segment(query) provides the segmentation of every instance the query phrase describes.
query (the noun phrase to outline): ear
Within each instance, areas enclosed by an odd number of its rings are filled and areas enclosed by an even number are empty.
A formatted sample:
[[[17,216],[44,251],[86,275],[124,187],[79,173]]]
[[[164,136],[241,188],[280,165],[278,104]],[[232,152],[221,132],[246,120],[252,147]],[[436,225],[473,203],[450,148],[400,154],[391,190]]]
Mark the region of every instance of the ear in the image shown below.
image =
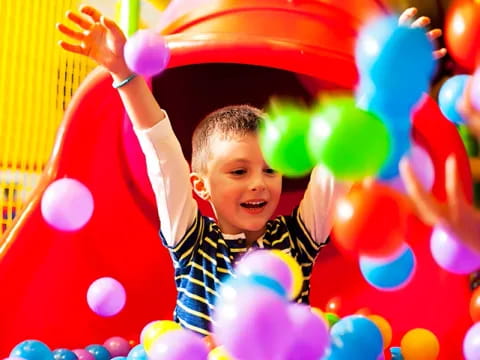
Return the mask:
[[[198,173],[194,172],[190,174],[190,181],[193,189],[196,194],[202,199],[207,201],[210,200],[210,194],[206,185],[205,179],[203,175],[202,175]]]

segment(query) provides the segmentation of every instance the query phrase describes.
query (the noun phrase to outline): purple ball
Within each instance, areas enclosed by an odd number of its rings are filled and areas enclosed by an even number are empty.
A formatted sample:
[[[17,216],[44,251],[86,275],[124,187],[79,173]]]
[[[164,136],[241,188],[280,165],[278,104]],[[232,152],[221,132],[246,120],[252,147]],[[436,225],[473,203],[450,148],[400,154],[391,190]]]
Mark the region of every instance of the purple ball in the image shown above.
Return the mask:
[[[90,286],[87,293],[87,302],[92,311],[101,316],[108,317],[118,314],[124,307],[126,300],[126,294],[123,285],[118,281],[110,277],[103,277],[105,278],[100,278],[94,281]]]
[[[432,256],[439,266],[448,271],[457,274],[468,274],[477,270],[480,269],[480,256],[468,248],[452,235],[442,228],[438,226],[436,226],[431,234],[430,245]]]
[[[293,326],[292,337],[292,343],[287,353],[286,360],[316,360],[321,359],[330,345],[330,336],[327,323],[311,311],[310,307],[302,304],[293,303],[288,306],[288,313]]]
[[[469,328],[464,338],[463,345],[463,352],[466,360],[476,360],[480,359],[480,322],[477,322]]]
[[[186,359],[191,360],[207,360],[209,349],[201,336],[196,334],[191,331],[184,329],[180,330],[176,330],[170,331],[162,335],[153,343],[148,355],[149,360],[182,360]]]
[[[170,58],[170,52],[164,37],[152,30],[145,29],[137,31],[134,35],[129,38],[126,43],[124,49],[124,56],[128,67],[133,71],[143,76],[148,77],[161,73],[168,65]]]
[[[95,360],[95,356],[85,349],[76,349],[72,351],[77,355],[78,359],[79,360]]]
[[[470,94],[470,100],[473,107],[478,111],[480,111],[480,65],[476,70],[471,81],[472,81],[471,85]]]
[[[112,357],[126,357],[130,351],[131,347],[128,341],[125,339],[121,337],[116,336],[108,339],[103,343],[104,347],[108,350]]]
[[[251,276],[249,275],[260,274],[272,278],[278,282],[289,295],[292,292],[293,280],[290,268],[282,259],[274,255],[271,251],[265,250],[258,250],[247,254],[240,260],[236,266],[235,272],[240,275]]]
[[[64,178],[55,181],[50,184],[45,191],[42,197],[41,204],[41,212],[46,222],[53,227],[59,230],[66,231],[75,231],[81,229],[90,219],[93,213],[94,205],[93,196],[87,187],[77,180],[69,178]]]
[[[291,329],[292,325],[288,313],[288,303],[277,294],[269,290],[256,287],[254,288],[243,288],[239,295],[225,302],[220,297],[214,315],[213,326],[216,343],[225,347],[226,351],[235,358],[253,360],[280,359],[288,349],[291,339]]]

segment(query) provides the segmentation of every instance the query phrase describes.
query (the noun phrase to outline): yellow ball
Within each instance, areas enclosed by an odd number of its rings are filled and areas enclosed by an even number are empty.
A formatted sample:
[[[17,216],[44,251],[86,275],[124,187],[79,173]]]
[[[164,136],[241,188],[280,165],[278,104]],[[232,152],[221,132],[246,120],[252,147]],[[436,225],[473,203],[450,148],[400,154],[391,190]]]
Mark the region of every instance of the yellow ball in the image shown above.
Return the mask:
[[[275,249],[271,250],[272,254],[278,257],[287,264],[291,272],[292,280],[292,286],[289,293],[291,299],[295,299],[300,293],[302,289],[304,279],[302,270],[300,266],[293,257],[279,250]]]
[[[210,352],[208,356],[208,360],[233,360],[233,359],[227,352],[224,348],[223,346],[220,346],[215,348],[211,351]]]
[[[373,322],[374,322],[380,331],[382,335],[383,341],[383,348],[385,349],[389,347],[391,343],[392,337],[392,330],[391,326],[388,321],[384,318],[378,315],[368,315],[367,318]]]
[[[401,352],[405,360],[436,360],[439,354],[440,346],[437,337],[429,330],[421,328],[417,328],[409,331],[404,335],[401,341]]]
[[[143,345],[146,352],[150,350],[154,342],[162,335],[170,331],[177,330],[181,329],[181,326],[177,323],[173,321],[165,320],[159,320],[148,324],[142,331],[142,336],[141,341]]]

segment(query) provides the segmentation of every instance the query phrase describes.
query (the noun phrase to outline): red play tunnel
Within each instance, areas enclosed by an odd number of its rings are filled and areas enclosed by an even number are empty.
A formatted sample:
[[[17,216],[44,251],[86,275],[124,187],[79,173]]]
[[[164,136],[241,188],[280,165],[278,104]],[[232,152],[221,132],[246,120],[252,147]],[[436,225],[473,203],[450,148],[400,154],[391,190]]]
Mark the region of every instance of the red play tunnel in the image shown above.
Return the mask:
[[[0,242],[0,356],[7,356],[11,348],[20,341],[34,338],[45,342],[53,349],[58,347],[79,348],[118,335],[136,341],[143,326],[154,319],[171,319],[175,298],[172,263],[157,234],[159,227],[152,192],[146,177],[144,160],[109,75],[97,69],[80,87],[70,105],[58,135],[55,149],[39,186],[11,230]],[[352,88],[357,77],[353,59],[353,44],[360,25],[384,9],[374,1],[329,1],[231,0],[216,1],[171,23],[165,30],[172,52],[171,68],[152,80],[152,90],[160,104],[169,112],[175,130],[182,142],[186,156],[190,156],[190,136],[196,122],[210,111],[227,104],[244,103],[263,107],[272,95],[294,97],[310,104],[317,92]],[[441,340],[441,359],[459,359],[463,336],[470,324],[468,313],[469,291],[467,278],[449,274],[438,268],[429,254],[428,241],[429,229],[413,221],[408,239],[418,258],[417,275],[410,285],[398,292],[382,293],[368,286],[361,276],[356,263],[338,254],[333,246],[327,247],[319,257],[312,281],[312,304],[321,308],[335,295],[342,299],[341,315],[366,307],[388,319],[394,329],[394,346],[407,329],[421,326],[432,330]],[[41,217],[39,205],[43,191],[50,182],[61,177],[76,178],[89,187],[96,201],[92,220],[81,231],[70,233],[60,232],[49,227]],[[465,189],[470,196],[468,161],[455,127],[445,120],[432,100],[427,98],[415,115],[414,138],[431,154],[437,175],[433,191],[440,197],[444,197],[444,159],[452,152],[456,153]],[[122,282],[127,292],[127,305],[120,314],[111,318],[102,318],[91,312],[86,303],[85,294],[90,283],[101,276],[112,276]],[[289,212],[298,201],[306,184],[305,180],[287,180],[279,212]]]

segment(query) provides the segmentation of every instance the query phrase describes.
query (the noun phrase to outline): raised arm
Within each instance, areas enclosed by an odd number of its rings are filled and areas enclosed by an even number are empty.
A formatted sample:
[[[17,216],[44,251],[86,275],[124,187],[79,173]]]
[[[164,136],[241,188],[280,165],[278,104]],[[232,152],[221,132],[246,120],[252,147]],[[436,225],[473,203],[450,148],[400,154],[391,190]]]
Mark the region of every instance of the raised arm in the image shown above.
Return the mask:
[[[148,175],[155,195],[162,233],[168,246],[175,246],[181,239],[194,220],[197,212],[197,205],[192,196],[189,178],[189,166],[183,155],[182,149],[172,129],[166,113],[159,106],[142,76],[135,76],[127,67],[123,53],[126,37],[115,22],[105,17],[96,9],[90,6],[82,6],[79,13],[67,12],[67,18],[75,24],[75,29],[62,23],[57,24],[57,29],[68,37],[69,41],[60,41],[60,46],[68,51],[87,56],[94,60],[111,74],[114,82],[118,84],[130,78],[124,85],[117,88],[121,97],[123,104],[132,123],[146,158]]]
[[[122,31],[114,21],[105,17],[96,9],[90,6],[82,6],[79,14],[68,11],[66,17],[75,24],[76,29],[61,23],[57,24],[57,29],[68,37],[70,41],[60,41],[59,45],[67,51],[84,55],[90,57],[109,72],[116,83],[120,83],[132,75],[132,71],[128,69],[124,58],[123,51],[126,42],[126,38]],[[165,118],[164,114],[147,85],[143,77],[137,76],[125,85],[118,88],[119,93],[128,115],[136,129],[145,129],[150,128]]]

